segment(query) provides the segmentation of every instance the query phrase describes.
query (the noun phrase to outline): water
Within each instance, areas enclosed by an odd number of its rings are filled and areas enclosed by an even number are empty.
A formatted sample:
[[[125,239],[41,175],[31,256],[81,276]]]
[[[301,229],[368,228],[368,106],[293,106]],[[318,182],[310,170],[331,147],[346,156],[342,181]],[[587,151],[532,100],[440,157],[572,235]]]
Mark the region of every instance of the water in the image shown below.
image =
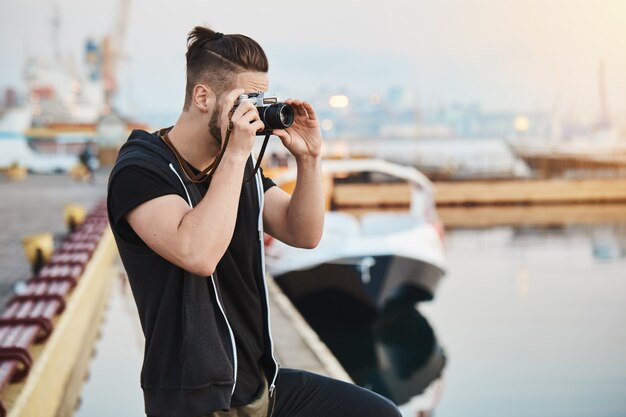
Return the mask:
[[[622,226],[577,227],[561,229],[522,229],[504,228],[448,232],[446,243],[449,271],[435,302],[421,306],[421,311],[433,326],[448,354],[448,364],[445,370],[446,387],[436,415],[449,417],[462,416],[626,416],[626,266],[624,238],[626,228]]]
[[[96,354],[89,366],[88,378],[82,389],[80,401],[74,417],[145,416],[142,392],[139,379],[143,357],[144,343],[137,312],[127,280],[123,278],[114,281],[101,330],[101,336],[96,345]]]
[[[374,318],[346,300],[301,304],[303,313],[357,383],[372,389],[401,404],[407,401],[407,396],[420,394],[426,384],[436,380],[443,367],[444,392],[434,414],[438,416],[564,416],[626,416],[626,225],[597,225],[556,228],[506,228],[448,231],[446,242],[449,271],[433,303],[418,303],[418,309]]]
[[[361,324],[356,313],[351,326],[343,329],[326,329],[325,338],[336,336],[329,345],[357,381],[400,401],[413,394],[442,372],[444,384],[435,415],[446,417],[532,416],[569,417],[582,416],[609,417],[626,416],[626,224],[616,225],[573,226],[561,228],[496,228],[449,231],[446,236],[446,248],[449,270],[433,302],[419,303],[419,310],[390,312],[394,320],[378,320],[374,328]],[[139,385],[139,373],[142,357],[141,339],[131,294],[116,282],[107,318],[90,371],[90,379],[83,389],[81,406],[76,415],[82,417],[121,415],[143,415],[143,401]],[[407,384],[405,378],[417,367],[422,371]],[[387,358],[387,362],[376,362],[377,357]]]

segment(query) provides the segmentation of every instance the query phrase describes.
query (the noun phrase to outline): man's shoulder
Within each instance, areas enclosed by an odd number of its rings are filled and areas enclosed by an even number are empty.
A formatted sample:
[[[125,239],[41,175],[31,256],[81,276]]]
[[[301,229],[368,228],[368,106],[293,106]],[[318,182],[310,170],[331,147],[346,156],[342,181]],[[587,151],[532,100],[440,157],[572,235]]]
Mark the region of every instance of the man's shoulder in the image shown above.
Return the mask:
[[[131,133],[126,141],[121,147],[116,161],[116,165],[128,159],[135,159],[145,157],[159,157],[159,159],[169,159],[168,155],[170,152],[168,148],[156,134],[156,132],[150,132],[139,129],[135,129]]]
[[[174,159],[169,149],[158,137],[155,132],[151,133],[144,130],[136,129],[131,132],[128,139],[122,146],[110,175],[109,185],[115,177],[123,170],[130,166],[138,167],[145,171],[156,173],[163,177],[168,178],[171,176],[169,170],[169,165]]]
[[[140,197],[153,197],[169,193],[180,194],[178,179],[170,167],[172,160],[169,149],[155,134],[142,130],[132,130],[131,135],[121,148],[108,180],[108,200],[133,201]]]
[[[128,228],[122,222],[127,213],[146,202],[167,195],[177,195],[184,199],[185,194],[173,173],[149,165],[136,163],[129,163],[117,168],[116,174],[109,179],[107,198],[107,206],[112,227],[127,239],[137,241],[133,236],[129,236]]]

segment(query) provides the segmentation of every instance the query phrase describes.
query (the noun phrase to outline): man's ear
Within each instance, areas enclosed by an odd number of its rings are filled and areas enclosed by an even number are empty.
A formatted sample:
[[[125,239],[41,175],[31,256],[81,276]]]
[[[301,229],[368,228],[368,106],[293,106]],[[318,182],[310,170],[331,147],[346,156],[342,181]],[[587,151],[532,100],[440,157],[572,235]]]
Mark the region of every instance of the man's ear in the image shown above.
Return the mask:
[[[193,94],[193,98],[192,103],[199,111],[204,113],[208,112],[215,106],[216,96],[213,91],[209,86],[202,84],[198,84],[194,86]]]

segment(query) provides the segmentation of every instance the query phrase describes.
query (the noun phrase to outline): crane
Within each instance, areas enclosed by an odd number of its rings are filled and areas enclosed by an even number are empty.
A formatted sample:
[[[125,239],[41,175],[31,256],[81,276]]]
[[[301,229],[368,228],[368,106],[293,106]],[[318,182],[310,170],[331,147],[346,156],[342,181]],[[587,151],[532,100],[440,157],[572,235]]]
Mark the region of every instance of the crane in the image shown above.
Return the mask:
[[[104,82],[105,96],[105,102],[111,109],[112,101],[118,89],[117,74],[119,64],[124,56],[124,48],[126,37],[130,8],[131,0],[120,0],[120,8],[114,25],[113,32],[103,38],[102,45],[102,78]]]

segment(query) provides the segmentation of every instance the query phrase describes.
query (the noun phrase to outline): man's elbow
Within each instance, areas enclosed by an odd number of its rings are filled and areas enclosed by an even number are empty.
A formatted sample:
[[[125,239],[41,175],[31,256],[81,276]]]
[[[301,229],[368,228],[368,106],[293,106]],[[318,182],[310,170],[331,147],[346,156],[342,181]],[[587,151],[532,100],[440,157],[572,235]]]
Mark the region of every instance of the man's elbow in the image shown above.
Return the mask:
[[[201,277],[207,277],[213,274],[217,265],[209,259],[204,258],[202,259],[190,259],[184,267],[185,270]]]
[[[297,246],[299,246],[299,248],[306,249],[312,249],[316,248],[319,242],[320,241],[316,242],[310,241],[312,242],[307,242]]]
[[[200,246],[192,244],[191,241],[183,241],[178,243],[177,248],[178,249],[173,255],[174,259],[172,261],[184,270],[201,277],[206,277],[212,275],[216,268],[218,260],[212,254],[214,250],[207,248],[201,248]]]
[[[321,233],[317,235],[312,235],[305,238],[306,239],[301,239],[297,246],[300,248],[307,249],[312,249],[316,248],[321,240],[322,234],[321,236]]]
[[[307,230],[300,234],[300,238],[297,245],[299,248],[308,249],[313,249],[317,247],[320,242],[322,238],[323,232],[323,225],[318,227],[314,227]]]
[[[200,277],[207,277],[212,275],[215,271],[215,267],[211,265],[202,265],[198,267],[193,271],[189,271]]]

